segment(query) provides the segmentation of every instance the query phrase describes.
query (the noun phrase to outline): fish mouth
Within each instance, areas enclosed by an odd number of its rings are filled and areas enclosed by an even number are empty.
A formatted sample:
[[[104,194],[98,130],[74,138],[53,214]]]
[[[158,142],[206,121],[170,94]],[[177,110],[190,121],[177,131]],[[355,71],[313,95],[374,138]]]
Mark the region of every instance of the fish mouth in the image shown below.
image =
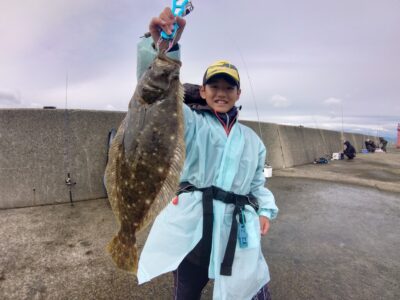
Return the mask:
[[[153,84],[149,82],[148,84],[147,84],[143,87],[144,89],[154,93],[159,94],[163,93],[165,89],[164,89],[156,84]]]
[[[153,103],[156,102],[162,98],[165,93],[167,89],[166,89],[162,86],[156,82],[148,82],[147,84],[143,86],[142,93],[143,98],[148,100],[149,103]]]

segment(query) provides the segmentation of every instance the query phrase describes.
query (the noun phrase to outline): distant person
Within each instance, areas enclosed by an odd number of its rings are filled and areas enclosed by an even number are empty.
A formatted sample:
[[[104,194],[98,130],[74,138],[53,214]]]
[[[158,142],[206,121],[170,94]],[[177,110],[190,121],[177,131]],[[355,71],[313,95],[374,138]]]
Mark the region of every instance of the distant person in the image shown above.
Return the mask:
[[[387,152],[386,146],[387,146],[388,141],[383,138],[384,137],[379,137],[380,145],[381,149],[385,152]]]
[[[356,156],[356,151],[354,147],[353,147],[349,141],[345,141],[344,143],[345,147],[344,151],[344,155],[347,156],[348,159],[351,160]]]
[[[372,153],[375,152],[376,148],[376,146],[374,142],[372,140],[368,139],[365,142],[366,150],[367,148],[368,152]]]
[[[374,149],[373,153],[374,151],[375,153],[375,151],[378,147],[373,140],[370,140],[371,145],[372,149]]]

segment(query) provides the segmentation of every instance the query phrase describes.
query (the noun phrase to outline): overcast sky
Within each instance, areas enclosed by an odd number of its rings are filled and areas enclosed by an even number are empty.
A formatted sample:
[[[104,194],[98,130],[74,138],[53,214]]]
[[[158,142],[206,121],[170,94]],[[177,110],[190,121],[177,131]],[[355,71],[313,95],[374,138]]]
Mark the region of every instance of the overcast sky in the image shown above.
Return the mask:
[[[215,60],[228,59],[238,67],[242,79],[241,118],[257,120],[257,112],[261,121],[277,123],[341,130],[343,121],[343,129],[358,132],[395,136],[400,114],[400,0],[283,0],[277,1],[263,0],[243,1],[221,0],[193,0],[194,12],[187,17],[187,26],[181,40],[183,65],[181,75],[181,82],[200,83],[206,67]],[[170,1],[158,0],[69,0],[0,0],[0,108],[33,108],[47,106],[66,107],[66,74],[68,73],[68,108],[125,111],[136,84],[136,45],[141,35],[148,30],[148,22],[165,6],[170,5]]]

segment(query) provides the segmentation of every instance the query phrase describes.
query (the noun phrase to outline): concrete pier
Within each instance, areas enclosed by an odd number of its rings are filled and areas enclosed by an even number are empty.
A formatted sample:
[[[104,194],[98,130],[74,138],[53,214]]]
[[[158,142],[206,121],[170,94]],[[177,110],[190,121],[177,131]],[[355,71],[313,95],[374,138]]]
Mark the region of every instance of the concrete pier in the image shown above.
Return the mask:
[[[395,300],[400,299],[400,192],[390,192],[390,188],[400,183],[400,152],[359,155],[354,162],[333,161],[326,165],[307,165],[282,171],[268,181],[268,186],[275,194],[280,213],[277,220],[273,221],[268,235],[263,238],[263,252],[270,267],[271,277],[270,288],[274,300],[315,299],[376,299]],[[72,208],[69,204],[48,205],[36,207],[0,210],[0,295],[1,299],[172,299],[172,274],[166,274],[149,283],[139,286],[133,276],[115,268],[104,247],[118,229],[107,199],[77,202]],[[212,282],[206,287],[202,299],[212,299]],[[361,186],[355,183],[357,178],[369,178]],[[337,179],[345,176],[353,181],[345,183]],[[143,246],[145,234],[138,243]],[[350,172],[352,162],[356,171]],[[390,187],[384,183],[394,183]]]

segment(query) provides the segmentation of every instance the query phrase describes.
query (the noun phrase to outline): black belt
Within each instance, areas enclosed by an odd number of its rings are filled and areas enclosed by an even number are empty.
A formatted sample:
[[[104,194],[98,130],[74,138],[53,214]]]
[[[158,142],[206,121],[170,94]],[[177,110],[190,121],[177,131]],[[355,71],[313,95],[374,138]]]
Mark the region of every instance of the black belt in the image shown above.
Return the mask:
[[[203,207],[203,230],[201,255],[202,265],[209,265],[212,243],[213,221],[213,199],[221,201],[227,204],[234,204],[235,206],[233,213],[232,222],[229,237],[220,272],[221,275],[230,276],[232,273],[232,266],[236,247],[236,243],[238,231],[238,224],[236,220],[236,216],[242,209],[243,211],[245,205],[249,205],[257,211],[258,209],[258,203],[256,198],[252,194],[246,195],[241,195],[225,191],[215,186],[203,188],[198,188],[190,183],[188,182],[181,182],[179,192],[178,190],[177,195],[182,193],[196,191],[202,191],[203,193],[202,201]]]

